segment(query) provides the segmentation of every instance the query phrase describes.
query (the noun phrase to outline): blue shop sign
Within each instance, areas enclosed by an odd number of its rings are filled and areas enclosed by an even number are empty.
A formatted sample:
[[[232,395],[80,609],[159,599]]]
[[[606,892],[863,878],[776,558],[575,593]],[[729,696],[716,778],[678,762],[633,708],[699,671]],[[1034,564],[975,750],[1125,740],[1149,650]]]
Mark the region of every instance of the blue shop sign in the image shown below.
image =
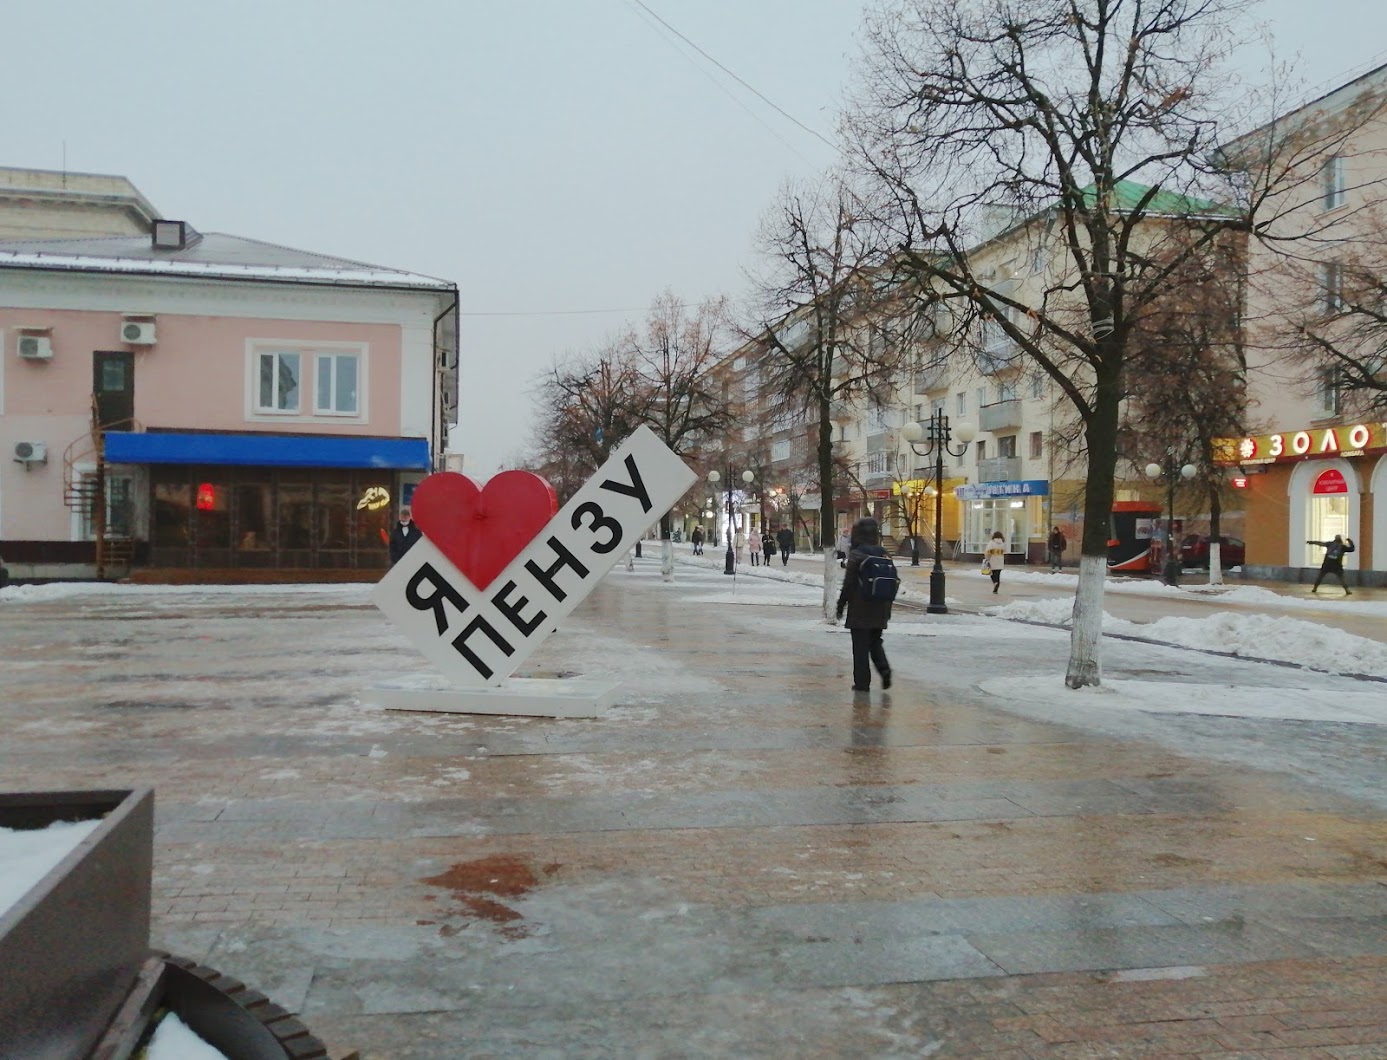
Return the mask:
[[[1049,492],[1049,480],[1021,480],[1019,481],[1003,481],[964,485],[955,488],[956,499],[967,500],[1040,496],[1047,496]]]

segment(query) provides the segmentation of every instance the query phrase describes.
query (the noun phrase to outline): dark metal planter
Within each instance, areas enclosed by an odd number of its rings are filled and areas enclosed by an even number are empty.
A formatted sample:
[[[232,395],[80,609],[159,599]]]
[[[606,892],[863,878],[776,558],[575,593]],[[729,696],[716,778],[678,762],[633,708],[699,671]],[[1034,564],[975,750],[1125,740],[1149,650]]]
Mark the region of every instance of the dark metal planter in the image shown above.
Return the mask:
[[[288,1012],[239,981],[188,961],[149,950],[154,792],[147,788],[131,791],[94,791],[0,794],[0,827],[37,830],[55,822],[101,819],[100,825],[9,909],[0,913],[0,1060],[126,1060],[142,1042],[153,1014],[162,1006],[174,1011],[197,1034],[232,1060],[311,1060],[328,1056],[322,1042]]]
[[[124,1000],[148,954],[152,864],[153,792],[145,790],[0,794],[0,826],[19,829],[40,828],[57,821],[105,820],[9,910],[0,913],[0,1056],[39,1060],[72,1060],[86,1056]]]

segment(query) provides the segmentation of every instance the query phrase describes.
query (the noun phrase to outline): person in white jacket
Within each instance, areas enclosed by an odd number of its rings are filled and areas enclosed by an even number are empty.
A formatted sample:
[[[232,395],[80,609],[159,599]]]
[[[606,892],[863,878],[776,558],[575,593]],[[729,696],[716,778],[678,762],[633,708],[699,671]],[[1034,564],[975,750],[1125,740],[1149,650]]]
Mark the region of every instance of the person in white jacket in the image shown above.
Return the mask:
[[[996,594],[999,590],[1001,572],[1005,564],[1006,544],[1001,531],[995,531],[986,546],[983,558],[983,569],[988,572],[993,584],[992,592]]]

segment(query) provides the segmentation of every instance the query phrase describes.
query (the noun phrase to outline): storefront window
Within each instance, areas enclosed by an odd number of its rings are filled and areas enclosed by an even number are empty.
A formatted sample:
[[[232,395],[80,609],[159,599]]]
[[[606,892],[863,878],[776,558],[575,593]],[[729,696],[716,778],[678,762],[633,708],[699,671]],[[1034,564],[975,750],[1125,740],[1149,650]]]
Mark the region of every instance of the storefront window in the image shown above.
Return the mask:
[[[1348,528],[1349,506],[1347,494],[1331,495],[1312,495],[1310,502],[1308,537],[1312,540],[1327,541],[1337,535],[1352,536]],[[1305,545],[1306,555],[1302,566],[1319,566],[1324,556],[1324,550],[1316,546]]]
[[[187,482],[165,482],[154,483],[151,536],[153,545],[157,547],[186,547],[190,540],[190,521],[193,503],[192,486]]]
[[[280,566],[310,566],[309,553],[312,547],[313,505],[313,477],[311,472],[283,470],[280,474],[276,492],[277,540],[280,557]]]
[[[198,549],[229,549],[231,544],[230,486],[224,470],[218,468],[214,473],[204,468],[199,474],[195,485],[194,514],[196,541]]]

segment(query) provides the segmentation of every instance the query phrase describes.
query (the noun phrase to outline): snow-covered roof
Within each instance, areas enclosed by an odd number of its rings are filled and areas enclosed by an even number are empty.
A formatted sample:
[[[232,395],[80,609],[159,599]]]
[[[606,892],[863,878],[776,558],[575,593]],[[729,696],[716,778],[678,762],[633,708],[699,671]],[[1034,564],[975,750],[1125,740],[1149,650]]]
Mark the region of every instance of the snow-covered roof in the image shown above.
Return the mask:
[[[0,242],[0,268],[11,268],[103,273],[150,274],[203,278],[252,279],[273,282],[419,288],[433,290],[451,290],[455,284],[438,278],[281,246],[262,241],[218,233],[205,233],[180,249],[155,248],[148,236],[128,236]]]

